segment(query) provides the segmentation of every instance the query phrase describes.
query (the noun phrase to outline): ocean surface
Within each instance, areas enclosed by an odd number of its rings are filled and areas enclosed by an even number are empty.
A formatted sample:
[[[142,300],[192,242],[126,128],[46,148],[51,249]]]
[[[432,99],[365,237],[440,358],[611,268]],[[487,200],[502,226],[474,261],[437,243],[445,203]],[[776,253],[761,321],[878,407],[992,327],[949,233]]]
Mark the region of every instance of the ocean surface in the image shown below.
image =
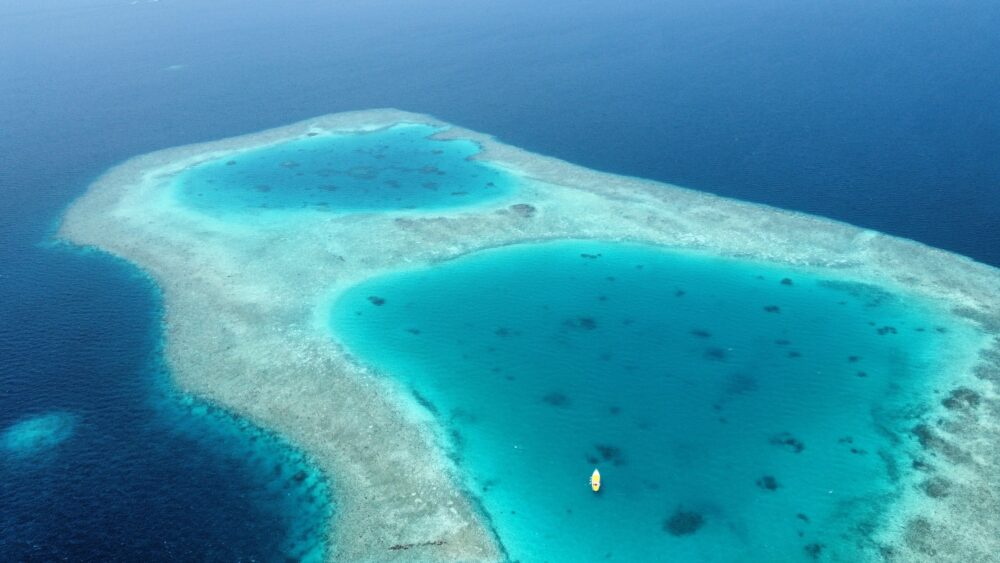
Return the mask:
[[[931,399],[930,385],[946,356],[966,336],[939,322],[942,314],[873,286],[822,278],[760,264],[672,253],[650,247],[592,242],[566,241],[536,245],[518,245],[476,253],[434,267],[370,280],[348,290],[336,303],[330,320],[333,336],[387,377],[401,379],[421,406],[441,421],[458,467],[465,471],[514,561],[808,561],[820,556],[852,561],[869,539],[858,532],[871,527],[900,490],[899,476],[911,469],[897,437],[912,427],[914,410]],[[595,466],[602,472],[602,490],[592,494],[588,480]]]
[[[960,9],[937,2],[665,2],[505,2],[303,1],[291,6],[185,0],[45,0],[0,6],[0,434],[14,427],[18,454],[7,448],[0,466],[0,551],[3,559],[215,558],[272,559],[301,550],[294,538],[315,525],[307,493],[280,494],[297,463],[294,451],[223,415],[189,416],[197,408],[172,395],[160,356],[160,307],[155,288],[131,267],[96,253],[59,248],[47,243],[63,208],[108,167],[144,152],[269,128],[329,112],[389,106],[431,114],[521,147],[593,168],[665,181],[720,194],[815,213],[918,240],[1000,266],[1000,159],[1000,87],[1000,4],[988,1],[963,2]],[[279,476],[260,459],[287,459]],[[610,470],[608,497],[621,485]],[[293,477],[289,491],[309,490]]]
[[[304,558],[321,553],[328,507],[326,485],[304,459],[273,436],[173,390],[159,354],[161,308],[155,288],[131,268],[107,258],[63,249],[47,248],[40,255],[51,260],[51,278],[21,274],[2,280],[23,299],[0,301],[2,357],[0,407],[0,551],[6,561],[194,559],[227,560],[271,559],[281,556]]]

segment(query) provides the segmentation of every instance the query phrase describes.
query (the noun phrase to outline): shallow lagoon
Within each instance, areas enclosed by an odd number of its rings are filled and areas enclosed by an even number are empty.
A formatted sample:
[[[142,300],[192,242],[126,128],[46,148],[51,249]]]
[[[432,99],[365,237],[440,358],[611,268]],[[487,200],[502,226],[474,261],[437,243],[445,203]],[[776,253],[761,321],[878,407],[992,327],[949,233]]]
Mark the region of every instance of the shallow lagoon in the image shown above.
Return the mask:
[[[173,184],[179,199],[187,205],[205,211],[220,213],[244,212],[257,209],[303,209],[355,211],[447,207],[477,202],[506,194],[514,186],[514,178],[507,173],[471,158],[480,151],[479,145],[467,140],[438,140],[431,137],[444,129],[420,124],[400,124],[374,131],[345,133],[311,132],[303,137],[222,157],[199,164],[179,174]]]
[[[433,268],[387,275],[350,288],[335,305],[331,321],[334,334],[365,362],[410,387],[417,402],[443,422],[453,453],[490,516],[512,559],[561,561],[670,559],[681,561],[791,560],[854,555],[888,502],[896,498],[910,465],[896,437],[911,428],[915,404],[926,403],[935,368],[948,348],[964,339],[963,329],[942,325],[936,313],[873,286],[831,280],[762,264],[663,251],[647,246],[568,241],[535,245],[519,245],[475,253]],[[601,468],[605,488],[596,496],[586,482],[594,466]]]

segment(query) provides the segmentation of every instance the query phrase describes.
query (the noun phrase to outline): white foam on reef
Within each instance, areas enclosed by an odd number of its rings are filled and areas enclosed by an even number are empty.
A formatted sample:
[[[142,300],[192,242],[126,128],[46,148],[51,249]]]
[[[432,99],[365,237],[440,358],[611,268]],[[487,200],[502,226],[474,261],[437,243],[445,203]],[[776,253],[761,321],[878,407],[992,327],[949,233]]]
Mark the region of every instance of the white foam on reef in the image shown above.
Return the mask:
[[[988,479],[1000,475],[1000,343],[1000,271],[948,252],[826,219],[728,199],[655,182],[601,173],[502,144],[490,137],[453,126],[436,137],[473,139],[484,148],[478,157],[521,176],[521,187],[510,196],[464,207],[337,214],[310,210],[267,211],[233,220],[188,209],[170,195],[171,177],[199,162],[316,133],[370,131],[402,122],[449,126],[433,118],[393,109],[330,115],[250,135],[160,151],[132,159],[108,171],[66,211],[58,236],[79,245],[97,247],[129,260],[146,270],[164,290],[166,355],[178,385],[279,432],[304,449],[331,480],[336,510],[330,526],[328,557],[345,560],[503,560],[503,546],[445,454],[444,439],[431,419],[413,407],[413,398],[359,363],[328,334],[328,307],[340,292],[358,281],[404,267],[427,265],[488,247],[561,238],[586,238],[636,242],[789,265],[875,284],[929,300],[975,328],[980,337],[941,379],[939,392],[914,418],[927,422],[913,435],[898,438],[933,469],[925,474],[948,481],[947,496],[928,497],[916,471],[888,521],[864,532],[858,556],[876,559],[890,551],[901,560],[984,560],[1000,551],[1000,502]],[[940,403],[956,388],[966,388],[978,398]]]
[[[57,411],[25,418],[11,425],[0,434],[0,446],[5,454],[18,458],[25,458],[51,449],[67,439],[73,434],[76,423],[76,417],[69,413]]]

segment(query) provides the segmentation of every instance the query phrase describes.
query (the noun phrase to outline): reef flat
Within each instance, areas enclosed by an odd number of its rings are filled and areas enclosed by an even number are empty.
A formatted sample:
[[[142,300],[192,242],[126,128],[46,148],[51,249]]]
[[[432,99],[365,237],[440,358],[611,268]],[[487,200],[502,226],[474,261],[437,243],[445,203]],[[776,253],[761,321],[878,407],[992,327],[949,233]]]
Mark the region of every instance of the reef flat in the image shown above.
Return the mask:
[[[923,408],[914,410],[912,432],[891,437],[913,451],[912,469],[903,472],[912,483],[877,527],[859,531],[861,556],[901,560],[986,560],[1000,552],[1000,500],[994,484],[1000,475],[1000,271],[923,245],[825,219],[722,198],[661,183],[601,173],[505,145],[491,138],[420,115],[391,109],[330,115],[247,136],[165,150],[136,157],[106,172],[65,213],[57,236],[74,244],[99,248],[135,263],[160,284],[164,300],[165,353],[178,386],[278,432],[302,448],[330,480],[336,509],[329,528],[328,558],[350,560],[500,560],[506,557],[502,542],[447,452],[449,439],[406,389],[368,367],[329,335],[328,317],[331,304],[351,286],[380,274],[437,263],[479,250],[525,242],[572,238],[635,242],[743,260],[754,260],[863,282],[927,299],[976,332],[978,342],[952,364]],[[470,158],[517,178],[515,189],[471,203],[454,194],[457,204],[360,210],[314,205],[246,208],[234,216],[187,204],[174,185],[178,177],[202,165],[237,159],[247,152],[321,135],[364,135],[402,123],[437,128],[433,141],[475,142],[482,150]]]

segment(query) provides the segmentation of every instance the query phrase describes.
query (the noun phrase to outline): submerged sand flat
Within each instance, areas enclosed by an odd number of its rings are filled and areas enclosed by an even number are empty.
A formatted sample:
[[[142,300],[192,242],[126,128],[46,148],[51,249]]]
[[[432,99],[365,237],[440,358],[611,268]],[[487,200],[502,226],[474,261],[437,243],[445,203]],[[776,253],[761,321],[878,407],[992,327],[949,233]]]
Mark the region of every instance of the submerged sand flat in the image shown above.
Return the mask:
[[[330,338],[327,321],[330,303],[349,286],[382,273],[437,262],[489,247],[557,238],[624,240],[782,264],[844,276],[921,296],[953,311],[957,320],[977,327],[983,340],[944,377],[939,394],[914,416],[914,433],[898,437],[902,447],[912,447],[920,463],[890,519],[879,529],[859,531],[868,557],[913,560],[988,560],[1000,552],[1000,417],[1000,270],[937,249],[828,220],[722,198],[659,183],[601,173],[504,145],[487,136],[451,126],[437,138],[471,139],[483,146],[479,158],[517,174],[522,186],[511,194],[473,205],[445,208],[351,213],[312,209],[248,211],[239,218],[196,210],[178,201],[170,181],[193,164],[327,131],[371,131],[404,122],[448,126],[430,117],[390,109],[330,115],[251,135],[156,152],[129,160],[104,174],[66,213],[58,236],[79,245],[93,246],[131,261],[150,274],[162,288],[165,310],[165,352],[178,385],[280,433],[299,445],[330,478],[336,507],[329,529],[329,558],[348,560],[503,560],[502,544],[446,454],[445,436],[404,390],[370,372]]]

